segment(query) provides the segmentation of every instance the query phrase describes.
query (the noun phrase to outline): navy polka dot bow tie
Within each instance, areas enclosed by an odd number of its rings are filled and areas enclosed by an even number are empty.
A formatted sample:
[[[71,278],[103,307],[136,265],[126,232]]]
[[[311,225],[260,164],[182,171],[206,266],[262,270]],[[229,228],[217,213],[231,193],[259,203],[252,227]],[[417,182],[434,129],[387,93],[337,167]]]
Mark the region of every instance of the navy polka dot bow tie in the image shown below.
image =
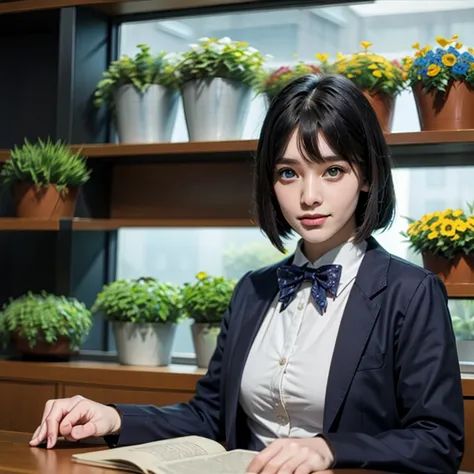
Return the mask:
[[[284,265],[278,268],[277,273],[280,292],[279,302],[282,302],[281,312],[287,307],[295,297],[299,287],[304,281],[312,281],[311,295],[313,296],[315,302],[323,313],[326,309],[327,305],[327,301],[326,290],[332,295],[336,297],[342,270],[342,265],[331,264],[329,265],[324,265],[316,269],[297,266],[298,265]]]

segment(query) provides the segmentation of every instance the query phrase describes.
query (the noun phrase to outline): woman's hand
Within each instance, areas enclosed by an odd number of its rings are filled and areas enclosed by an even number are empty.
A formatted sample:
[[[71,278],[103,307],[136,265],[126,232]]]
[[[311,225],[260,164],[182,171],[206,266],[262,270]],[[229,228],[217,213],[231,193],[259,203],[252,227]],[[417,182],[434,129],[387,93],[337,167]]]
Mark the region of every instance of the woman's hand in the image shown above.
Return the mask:
[[[288,438],[276,440],[258,454],[251,462],[247,468],[247,474],[308,474],[314,472],[327,470],[331,467],[334,461],[334,457],[326,441],[321,437],[315,437],[313,438],[304,438],[294,439]]]

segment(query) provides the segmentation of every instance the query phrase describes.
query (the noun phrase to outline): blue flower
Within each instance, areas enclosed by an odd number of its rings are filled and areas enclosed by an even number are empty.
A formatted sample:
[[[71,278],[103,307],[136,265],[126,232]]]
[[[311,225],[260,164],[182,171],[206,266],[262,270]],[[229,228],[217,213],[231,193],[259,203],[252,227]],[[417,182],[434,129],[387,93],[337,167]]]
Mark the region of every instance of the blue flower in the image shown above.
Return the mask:
[[[470,65],[468,63],[464,62],[457,62],[451,69],[453,74],[460,75],[465,75],[469,69]]]
[[[463,52],[460,56],[461,59],[466,61],[470,63],[473,62],[474,62],[474,57],[471,53],[467,52]]]
[[[452,46],[451,45],[448,49],[448,53],[455,55],[457,57],[461,56],[460,55],[459,51],[455,48]]]

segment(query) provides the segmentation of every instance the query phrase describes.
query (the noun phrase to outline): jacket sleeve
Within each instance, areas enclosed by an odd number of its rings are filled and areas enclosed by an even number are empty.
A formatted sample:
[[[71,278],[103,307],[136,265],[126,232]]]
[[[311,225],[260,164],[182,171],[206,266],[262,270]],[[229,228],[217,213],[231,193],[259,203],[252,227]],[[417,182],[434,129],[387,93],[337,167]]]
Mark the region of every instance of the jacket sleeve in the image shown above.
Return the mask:
[[[188,402],[162,407],[148,405],[118,404],[110,405],[117,409],[122,419],[122,423],[120,435],[114,436],[105,436],[104,440],[111,447],[139,444],[158,440],[184,436],[195,435],[219,441],[224,440],[224,414],[221,405],[221,392],[220,387],[222,371],[222,364],[230,318],[240,288],[248,273],[238,283],[235,288],[228,308],[223,317],[215,351],[210,361],[207,372],[197,383],[195,396]]]
[[[464,449],[464,422],[463,399],[460,370],[452,324],[447,304],[447,294],[444,286],[436,276],[428,274],[422,281],[412,297],[400,332],[395,354],[394,376],[396,380],[397,400],[401,423],[400,428],[391,430],[372,436],[361,433],[323,433],[333,451],[335,459],[333,468],[361,468],[410,473],[437,474],[455,474],[460,466]]]

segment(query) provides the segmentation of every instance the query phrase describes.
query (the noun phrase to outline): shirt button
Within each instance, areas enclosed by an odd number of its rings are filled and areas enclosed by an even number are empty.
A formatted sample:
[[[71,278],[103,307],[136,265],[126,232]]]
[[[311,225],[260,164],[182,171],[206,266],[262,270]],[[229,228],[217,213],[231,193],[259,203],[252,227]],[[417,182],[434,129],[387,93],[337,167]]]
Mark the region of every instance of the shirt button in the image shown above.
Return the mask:
[[[279,363],[280,365],[284,365],[286,363],[286,359],[284,358],[280,358]]]
[[[299,311],[300,311],[304,309],[304,305],[303,304],[299,304],[297,308]]]

